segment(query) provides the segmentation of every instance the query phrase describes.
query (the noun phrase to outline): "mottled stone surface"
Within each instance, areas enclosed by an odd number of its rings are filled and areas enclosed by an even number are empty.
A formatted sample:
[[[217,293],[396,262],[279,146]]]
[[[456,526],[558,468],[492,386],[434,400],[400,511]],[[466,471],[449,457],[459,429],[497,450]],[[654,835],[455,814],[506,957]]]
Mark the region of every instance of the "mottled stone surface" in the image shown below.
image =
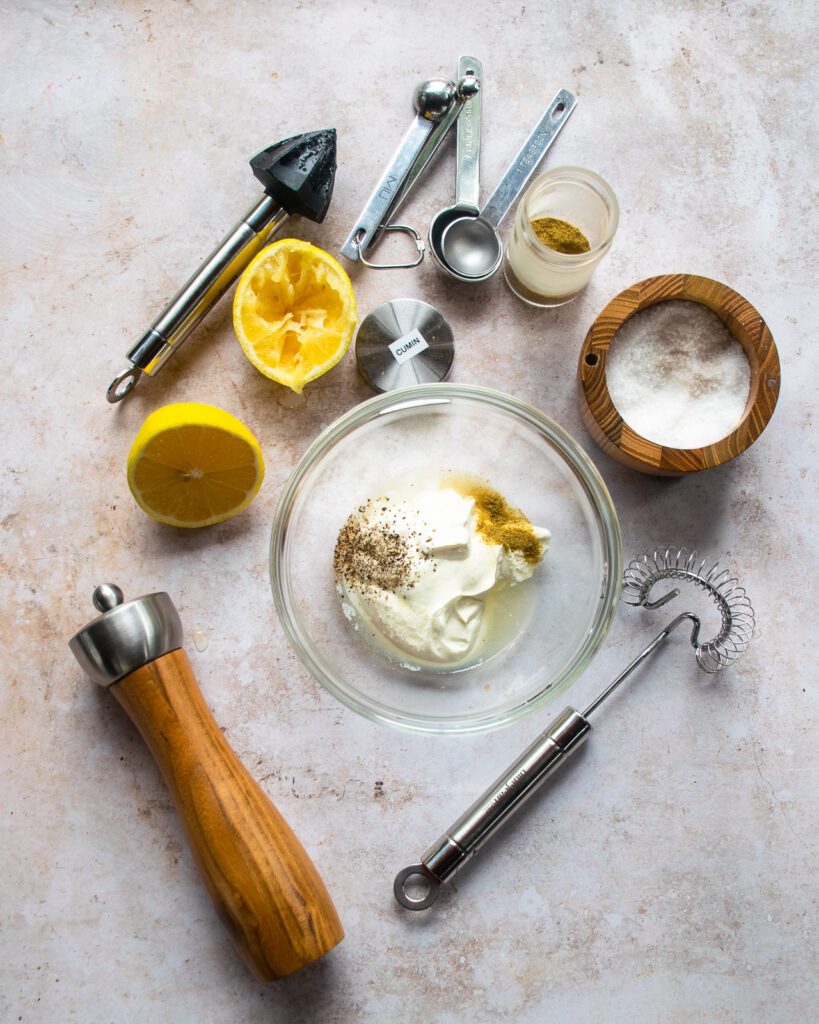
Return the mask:
[[[2,1020],[30,1022],[471,1021],[677,1024],[812,1021],[817,1001],[817,698],[814,612],[817,451],[812,419],[816,376],[815,13],[810,4],[580,1],[577,5],[331,2],[2,4],[2,410],[3,725]],[[417,855],[549,720],[549,709],[502,732],[460,740],[396,735],[345,710],[315,684],[292,655],[273,612],[265,566],[269,526],[283,481],[318,429],[368,395],[350,357],[297,400],[253,371],[232,337],[229,302],[223,302],[175,361],[118,409],[105,405],[105,387],[154,313],[257,193],[245,159],[273,139],[322,126],[338,127],[340,164],[334,201],[324,226],[301,225],[304,236],[335,252],[408,122],[411,85],[428,74],[451,74],[461,51],[481,56],[486,69],[483,178],[487,195],[547,98],[562,84],[578,92],[580,105],[549,161],[590,166],[611,181],[621,201],[622,223],[613,249],[582,298],[555,314],[524,309],[498,278],[480,290],[456,287],[433,269],[353,274],[361,312],[399,294],[426,297],[450,317],[458,343],[454,380],[492,385],[539,405],[581,440],[604,475],[619,511],[627,556],[656,541],[678,541],[727,558],[746,584],[758,611],[759,633],[747,660],[714,683],[699,676],[682,638],[605,711],[584,756],[496,841],[430,915],[402,913],[390,895],[394,871]],[[114,700],[82,678],[65,642],[90,616],[90,590],[103,579],[117,580],[130,595],[166,588],[178,603],[203,692],[230,740],[303,839],[334,893],[348,939],[323,962],[275,987],[257,986],[237,960],[200,884],[156,768]],[[576,353],[594,315],[619,289],[649,274],[684,270],[723,279],[751,300],[769,321],[783,361],[783,396],[771,425],[751,452],[718,472],[676,481],[650,479],[616,466],[596,449],[581,426],[574,383]],[[260,437],[269,463],[264,489],[248,513],[210,530],[183,534],[148,521],[132,502],[124,478],[125,453],[140,422],[158,404],[180,400],[210,401],[239,415]],[[625,609],[572,700],[581,706],[630,658],[658,621]],[[452,160],[446,157],[405,208],[417,226],[452,197]]]

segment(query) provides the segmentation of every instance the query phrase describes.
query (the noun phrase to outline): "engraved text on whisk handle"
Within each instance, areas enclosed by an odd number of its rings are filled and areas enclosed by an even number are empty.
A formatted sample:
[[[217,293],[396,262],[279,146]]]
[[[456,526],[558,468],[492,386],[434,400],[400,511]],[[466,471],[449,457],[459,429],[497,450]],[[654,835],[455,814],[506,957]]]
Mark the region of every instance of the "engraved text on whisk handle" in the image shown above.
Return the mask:
[[[573,708],[566,708],[530,746],[516,762],[485,791],[424,856],[423,860],[442,882],[453,875],[537,789],[567,758],[585,739],[591,728],[587,720]]]
[[[516,786],[529,776],[528,768],[523,767],[516,773],[499,789],[494,797],[489,803],[489,808],[502,803],[506,800],[508,794],[512,792]]]

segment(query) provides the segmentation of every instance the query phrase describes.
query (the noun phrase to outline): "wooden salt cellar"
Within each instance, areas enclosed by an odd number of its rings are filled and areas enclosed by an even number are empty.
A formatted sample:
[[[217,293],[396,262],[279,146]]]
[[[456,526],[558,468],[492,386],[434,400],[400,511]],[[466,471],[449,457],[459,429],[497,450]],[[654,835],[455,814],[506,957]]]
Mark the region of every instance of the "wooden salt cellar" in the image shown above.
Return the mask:
[[[781,382],[779,358],[773,338],[762,316],[747,300],[727,286],[714,280],[694,275],[677,274],[653,277],[636,283],[612,299],[592,324],[581,349],[578,368],[583,420],[592,437],[605,452],[621,463],[642,472],[662,476],[677,476],[719,466],[745,451],[762,433],[770,419],[777,402]],[[606,382],[606,361],[610,345],[616,333],[632,315],[654,304],[673,299],[694,301],[706,306],[720,318],[743,348],[749,361],[751,374],[749,397],[741,421],[729,435],[712,444],[700,448],[680,449],[664,446],[648,440],[637,433],[624,421],[612,402]]]

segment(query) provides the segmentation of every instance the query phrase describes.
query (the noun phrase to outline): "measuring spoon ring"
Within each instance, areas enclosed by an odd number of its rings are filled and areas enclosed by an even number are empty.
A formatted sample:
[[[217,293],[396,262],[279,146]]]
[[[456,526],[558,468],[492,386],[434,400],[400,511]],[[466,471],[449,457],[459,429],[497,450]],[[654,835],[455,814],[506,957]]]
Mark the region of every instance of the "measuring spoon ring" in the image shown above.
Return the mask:
[[[443,232],[441,242],[442,256],[450,275],[462,281],[485,281],[496,273],[502,262],[503,244],[497,229],[513,204],[524,190],[539,164],[576,106],[576,96],[563,88],[556,94],[542,118],[524,144],[486,204],[478,216],[461,216],[451,222]]]

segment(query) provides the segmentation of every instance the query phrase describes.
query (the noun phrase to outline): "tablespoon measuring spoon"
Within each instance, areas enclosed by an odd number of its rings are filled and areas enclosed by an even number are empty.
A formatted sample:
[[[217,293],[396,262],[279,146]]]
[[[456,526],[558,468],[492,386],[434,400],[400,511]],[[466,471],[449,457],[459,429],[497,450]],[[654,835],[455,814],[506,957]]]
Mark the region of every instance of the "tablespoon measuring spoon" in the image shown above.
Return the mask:
[[[455,204],[439,211],[431,220],[428,231],[429,250],[435,262],[443,272],[452,276],[443,255],[442,244],[443,233],[450,223],[464,216],[479,217],[479,170],[481,135],[481,92],[479,91],[465,102],[457,123]],[[471,74],[483,85],[482,63],[471,56],[463,56],[459,59],[458,72],[459,80]]]
[[[552,100],[546,112],[526,141],[478,216],[463,216],[450,223],[443,233],[441,243],[443,257],[451,276],[463,281],[483,281],[494,275],[500,267],[503,255],[503,244],[497,229],[508,211],[527,185],[537,167],[576,106],[576,96],[567,90],[561,89]]]

